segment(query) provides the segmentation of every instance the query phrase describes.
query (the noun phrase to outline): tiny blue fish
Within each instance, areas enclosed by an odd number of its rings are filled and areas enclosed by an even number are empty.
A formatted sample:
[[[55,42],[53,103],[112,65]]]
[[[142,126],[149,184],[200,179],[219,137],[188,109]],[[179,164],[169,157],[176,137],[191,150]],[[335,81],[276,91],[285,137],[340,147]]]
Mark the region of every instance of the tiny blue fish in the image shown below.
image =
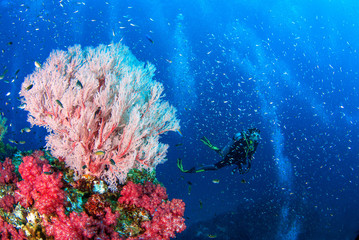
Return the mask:
[[[154,42],[151,37],[147,34],[146,33],[146,37],[153,45]]]

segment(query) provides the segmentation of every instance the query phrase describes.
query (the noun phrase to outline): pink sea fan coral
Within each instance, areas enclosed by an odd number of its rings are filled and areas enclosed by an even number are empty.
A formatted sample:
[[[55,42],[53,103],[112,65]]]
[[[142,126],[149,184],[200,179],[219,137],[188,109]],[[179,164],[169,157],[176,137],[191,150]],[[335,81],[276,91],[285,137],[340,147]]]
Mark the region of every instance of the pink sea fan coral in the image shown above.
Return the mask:
[[[179,130],[179,122],[175,116],[175,109],[162,99],[163,85],[153,79],[155,69],[153,65],[139,62],[130,52],[127,47],[120,44],[102,45],[95,48],[82,49],[79,45],[70,48],[66,51],[54,51],[43,65],[25,79],[21,91],[22,100],[26,105],[25,109],[29,111],[29,122],[34,125],[46,126],[50,133],[47,137],[47,146],[55,157],[60,157],[65,159],[66,164],[74,170],[77,177],[87,174],[103,178],[109,184],[111,189],[115,190],[118,183],[123,183],[129,170],[133,168],[143,168],[150,169],[155,168],[157,164],[164,162],[168,146],[159,142],[159,135],[165,132]]]

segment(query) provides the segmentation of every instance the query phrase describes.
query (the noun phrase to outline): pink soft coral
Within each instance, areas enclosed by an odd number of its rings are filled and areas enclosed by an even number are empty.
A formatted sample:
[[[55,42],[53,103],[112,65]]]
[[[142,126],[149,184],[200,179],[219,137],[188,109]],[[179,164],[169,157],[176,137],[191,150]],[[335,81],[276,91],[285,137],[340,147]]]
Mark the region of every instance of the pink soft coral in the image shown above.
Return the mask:
[[[0,199],[0,208],[4,210],[6,212],[11,212],[13,210],[15,202],[15,200],[14,196],[7,194],[9,195],[6,195]]]
[[[9,184],[17,182],[18,180],[15,174],[15,167],[12,163],[11,159],[7,158],[6,159],[4,162],[0,162],[0,185]]]
[[[118,233],[114,231],[112,224],[116,223],[117,214],[111,212],[111,208],[106,208],[106,212],[107,212],[105,220],[103,221],[96,219],[88,215],[84,212],[81,213],[71,212],[68,217],[64,212],[64,209],[59,209],[57,217],[52,217],[50,221],[45,220],[44,225],[46,229],[46,233],[50,236],[52,236],[57,240],[78,240],[95,239],[112,240],[116,240],[120,239]]]
[[[19,171],[23,179],[23,180],[17,183],[19,189],[15,193],[15,198],[20,204],[26,208],[34,204],[34,207],[42,214],[48,214],[56,212],[57,208],[63,205],[67,194],[61,189],[63,187],[62,178],[62,172],[54,172],[54,171],[46,159],[42,160],[40,158],[32,156],[25,156],[19,167]]]
[[[121,196],[118,200],[120,204],[134,205],[137,207],[146,209],[152,216],[151,221],[144,221],[142,225],[146,230],[143,234],[137,237],[137,239],[170,239],[171,237],[175,237],[175,232],[180,232],[184,231],[186,227],[183,218],[185,206],[184,202],[178,199],[174,199],[171,201],[166,201],[168,198],[165,188],[159,185],[156,185],[151,182],[146,182],[144,185],[128,182],[123,188],[121,192]]]
[[[16,228],[9,224],[0,217],[0,232],[1,240],[23,240],[27,239],[23,231],[21,230],[16,230]]]
[[[11,159],[7,158],[4,162],[0,162],[0,185],[4,185],[13,184],[17,182],[18,180],[15,174],[15,168],[13,164],[12,163]],[[15,198],[7,191],[5,191],[5,196],[3,196],[0,200],[0,206],[4,211],[9,212],[13,210],[15,202]]]
[[[130,205],[135,205],[135,206],[143,208],[147,210],[152,214],[154,213],[158,205],[164,200],[168,199],[165,188],[160,186],[161,185],[156,185],[151,182],[147,182],[143,185],[134,183],[130,181],[123,188],[121,192],[121,197],[118,199],[119,203]]]
[[[180,232],[184,231],[186,227],[184,221],[185,221],[183,217],[184,213],[185,205],[183,201],[179,199],[173,199],[172,201],[162,202],[160,206],[156,210],[153,216],[151,221],[146,221],[141,224],[147,230],[140,236],[140,239],[169,239],[175,237],[175,232],[179,233]]]

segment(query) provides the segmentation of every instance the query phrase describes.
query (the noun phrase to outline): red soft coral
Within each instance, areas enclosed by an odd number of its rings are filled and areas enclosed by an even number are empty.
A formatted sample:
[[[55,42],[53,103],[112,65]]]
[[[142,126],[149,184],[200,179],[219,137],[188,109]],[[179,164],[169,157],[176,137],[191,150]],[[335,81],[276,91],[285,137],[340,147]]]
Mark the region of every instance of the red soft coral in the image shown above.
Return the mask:
[[[94,194],[90,196],[88,200],[84,206],[87,211],[91,216],[100,217],[104,217],[106,213],[105,210],[109,205],[109,203],[107,203],[105,198],[104,195],[98,194]]]
[[[33,198],[35,199],[35,203],[34,207],[42,214],[49,214],[55,212],[58,207],[63,206],[64,202],[66,198],[66,193],[61,189],[63,185],[61,181],[62,177],[62,173],[47,175],[43,173],[37,178],[38,183],[37,183],[33,192],[32,193]]]
[[[121,192],[121,196],[118,200],[120,204],[134,205],[137,207],[143,208],[147,210],[152,214],[154,213],[158,205],[164,200],[168,199],[165,188],[159,185],[156,185],[151,182],[147,182],[143,185],[139,184],[136,184],[132,182],[128,182],[123,188]]]
[[[11,159],[7,158],[6,159],[4,162],[0,162],[0,185],[10,184],[12,183],[16,183],[18,180],[15,174],[15,167],[12,163]]]
[[[117,222],[118,217],[119,219],[120,213],[115,211],[114,214],[112,211],[110,207],[108,207],[105,209],[106,213],[104,220],[104,222],[105,224],[110,226],[111,225],[115,225]]]
[[[141,224],[147,230],[138,238],[153,239],[167,239],[174,238],[176,232],[178,233],[184,231],[186,227],[184,221],[185,221],[183,217],[184,213],[185,205],[183,201],[179,199],[173,199],[172,201],[164,202],[159,206],[153,216],[151,221],[146,221]]]
[[[1,240],[11,240],[9,239],[16,240],[22,240],[27,239],[23,231],[21,230],[17,230],[11,225],[6,222],[0,216],[0,232]]]
[[[184,213],[185,205],[183,201],[178,199],[174,199],[171,201],[164,201],[168,199],[165,188],[159,185],[156,185],[151,182],[146,182],[144,185],[128,182],[123,188],[121,192],[121,196],[118,200],[120,204],[134,205],[137,207],[146,209],[152,216],[151,221],[144,221],[141,226],[147,230],[136,239],[170,239],[171,237],[175,237],[175,232],[181,232],[186,228],[183,217]]]
[[[63,205],[67,194],[62,189],[63,185],[62,180],[62,172],[53,172],[53,170],[46,159],[42,160],[40,158],[32,156],[25,156],[19,167],[19,171],[23,179],[23,181],[16,183],[19,189],[15,193],[15,197],[16,201],[26,208],[35,203],[34,207],[42,214],[50,214],[55,212],[57,208]],[[39,157],[39,154],[34,155]]]
[[[81,240],[92,239],[115,240],[120,239],[118,233],[111,227],[111,223],[115,223],[114,217],[119,215],[112,213],[110,208],[107,208],[106,211],[108,215],[109,219],[102,221],[94,218],[88,215],[84,212],[79,213],[71,212],[68,217],[64,212],[64,209],[59,210],[57,217],[52,217],[50,221],[45,220],[44,225],[46,229],[46,233],[50,236],[52,236],[57,240]]]
[[[10,195],[6,195],[0,199],[0,208],[4,210],[6,212],[11,212],[13,210],[15,202],[15,200],[14,196]]]

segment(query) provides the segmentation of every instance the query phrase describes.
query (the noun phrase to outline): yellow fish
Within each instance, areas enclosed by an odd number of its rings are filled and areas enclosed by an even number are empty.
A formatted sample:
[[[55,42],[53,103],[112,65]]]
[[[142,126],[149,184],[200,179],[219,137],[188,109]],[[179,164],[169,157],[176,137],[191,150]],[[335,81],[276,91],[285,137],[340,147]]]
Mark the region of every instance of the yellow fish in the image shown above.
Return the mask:
[[[182,137],[183,136],[180,130],[181,129],[176,129],[175,131]]]
[[[26,91],[30,90],[31,88],[32,90],[33,84],[31,84],[25,88]]]
[[[217,184],[221,181],[218,179],[213,179],[212,182],[216,184]]]
[[[103,151],[98,151],[94,153],[96,154],[94,155],[101,156],[105,154],[105,152]]]
[[[36,68],[41,68],[41,64],[37,61],[34,62]]]
[[[20,130],[21,133],[28,132],[26,133],[31,132],[31,129],[27,127],[28,128],[24,128]]]

